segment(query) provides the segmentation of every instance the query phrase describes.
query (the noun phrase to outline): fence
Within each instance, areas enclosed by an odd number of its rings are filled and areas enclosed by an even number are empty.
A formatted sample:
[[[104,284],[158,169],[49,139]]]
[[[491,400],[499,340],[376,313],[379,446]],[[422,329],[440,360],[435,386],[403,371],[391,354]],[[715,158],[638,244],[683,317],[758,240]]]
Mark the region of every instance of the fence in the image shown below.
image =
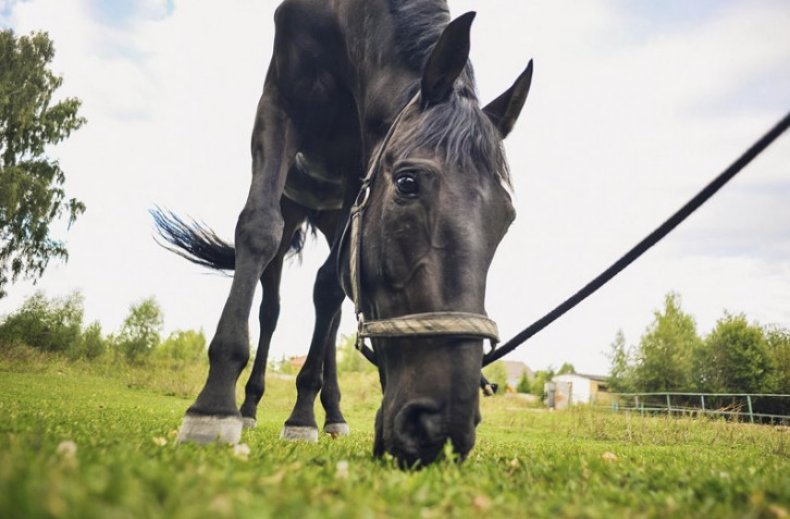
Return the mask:
[[[612,410],[617,411],[638,412],[642,415],[668,413],[666,414],[723,416],[734,419],[747,419],[752,422],[790,423],[790,394],[756,394],[698,393],[658,392],[656,393],[610,393]]]

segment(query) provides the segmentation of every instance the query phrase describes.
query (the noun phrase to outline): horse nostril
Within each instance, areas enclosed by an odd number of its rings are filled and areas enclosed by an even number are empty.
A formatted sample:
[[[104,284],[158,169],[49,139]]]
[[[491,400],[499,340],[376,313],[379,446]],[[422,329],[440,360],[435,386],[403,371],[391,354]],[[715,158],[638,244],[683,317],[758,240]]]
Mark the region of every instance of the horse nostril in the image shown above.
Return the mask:
[[[444,442],[446,437],[439,405],[430,399],[419,399],[407,403],[397,414],[394,421],[394,431],[398,442],[405,450],[416,453],[424,451]]]

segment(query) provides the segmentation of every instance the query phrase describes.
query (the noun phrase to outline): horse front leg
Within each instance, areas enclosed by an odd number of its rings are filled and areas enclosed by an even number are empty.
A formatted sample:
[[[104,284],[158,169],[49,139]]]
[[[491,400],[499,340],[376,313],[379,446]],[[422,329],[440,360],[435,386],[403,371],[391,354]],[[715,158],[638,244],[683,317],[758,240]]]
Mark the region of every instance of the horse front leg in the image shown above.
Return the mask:
[[[235,236],[236,257],[234,279],[214,336],[209,347],[209,373],[204,386],[193,405],[187,411],[178,435],[179,441],[205,443],[217,440],[227,443],[239,443],[243,423],[235,399],[236,382],[250,355],[248,321],[256,285],[266,267],[277,253],[283,232],[284,222],[280,206],[280,201],[287,173],[296,152],[296,135],[293,125],[282,109],[276,89],[273,85],[266,85],[258,109],[252,141],[252,181],[246,204],[237,221]]]
[[[286,421],[282,430],[281,439],[292,440],[317,441],[318,429],[314,414],[314,406],[315,398],[322,387],[325,356],[328,344],[334,342],[337,329],[334,318],[339,317],[340,306],[345,297],[337,278],[334,247],[328,258],[319,270],[315,281],[313,297],[316,313],[316,322],[307,358],[296,379],[297,393],[297,400],[291,415]]]
[[[280,291],[281,277],[284,259],[291,245],[294,234],[306,217],[306,210],[284,197],[280,202],[285,223],[283,235],[278,253],[266,268],[261,278],[261,284],[263,295],[259,311],[260,335],[252,370],[245,388],[245,398],[240,410],[245,428],[254,428],[256,424],[257,407],[265,391],[265,375],[269,351],[273,334],[276,328],[280,312]]]

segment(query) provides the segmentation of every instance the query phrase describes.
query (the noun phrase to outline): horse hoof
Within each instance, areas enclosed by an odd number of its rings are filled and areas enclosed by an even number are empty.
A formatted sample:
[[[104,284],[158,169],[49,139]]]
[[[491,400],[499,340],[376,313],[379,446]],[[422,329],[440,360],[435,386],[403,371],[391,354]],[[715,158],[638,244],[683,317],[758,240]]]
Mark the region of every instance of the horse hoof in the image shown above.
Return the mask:
[[[255,418],[247,417],[243,417],[242,420],[244,429],[255,429],[257,424],[257,422]]]
[[[200,444],[207,444],[216,441],[223,443],[234,445],[239,443],[241,437],[242,423],[241,419],[233,416],[227,417],[192,415],[187,414],[184,418],[180,427],[177,439],[179,443],[192,442]]]
[[[318,431],[317,427],[305,426],[296,426],[284,425],[280,437],[281,439],[289,441],[302,441],[310,443],[316,443],[318,440]]]
[[[325,424],[323,431],[327,434],[334,438],[341,436],[346,436],[350,434],[350,430],[348,424],[344,422],[337,423],[333,423]]]

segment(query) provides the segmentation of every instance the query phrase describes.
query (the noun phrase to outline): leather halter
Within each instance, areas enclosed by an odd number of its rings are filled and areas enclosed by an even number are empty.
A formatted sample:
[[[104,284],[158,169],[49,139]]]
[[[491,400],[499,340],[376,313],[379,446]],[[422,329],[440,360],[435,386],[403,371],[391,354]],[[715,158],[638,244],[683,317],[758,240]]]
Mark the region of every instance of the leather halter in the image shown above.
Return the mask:
[[[385,150],[404,115],[411,107],[419,103],[420,97],[419,92],[403,107],[394,120],[380,146],[362,183],[359,193],[353,205],[340,244],[341,251],[347,239],[350,239],[349,261],[351,292],[358,324],[357,340],[356,347],[375,365],[375,353],[364,344],[365,338],[374,338],[450,336],[470,337],[490,340],[493,348],[499,340],[497,324],[485,315],[465,312],[429,312],[405,315],[387,319],[367,320],[362,310],[361,271],[362,231],[364,213],[369,201],[372,183],[381,166]]]

